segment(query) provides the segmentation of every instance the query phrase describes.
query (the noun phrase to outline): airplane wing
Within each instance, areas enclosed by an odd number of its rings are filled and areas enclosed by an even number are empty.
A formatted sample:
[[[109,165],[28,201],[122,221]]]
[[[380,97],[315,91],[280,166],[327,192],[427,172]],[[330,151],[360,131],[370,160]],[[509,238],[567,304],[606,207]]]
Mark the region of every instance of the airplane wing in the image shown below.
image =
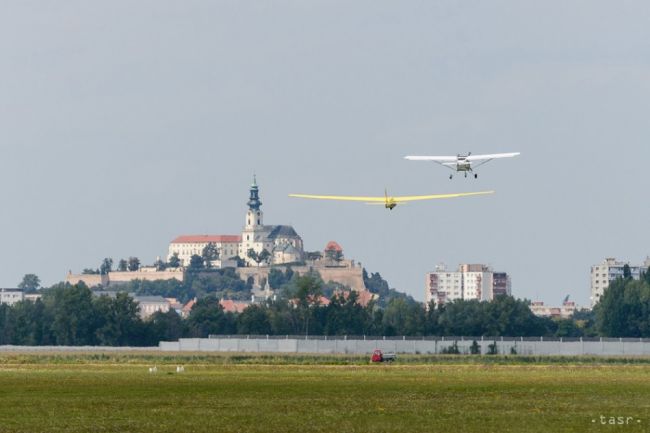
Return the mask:
[[[289,197],[325,200],[350,201],[357,201],[371,204],[376,203],[384,203],[388,199],[384,196],[375,197],[359,196],[339,196],[319,195],[297,194],[289,194]],[[387,197],[390,200],[399,203],[422,200],[451,198],[476,195],[491,194],[495,191],[485,191],[483,192],[457,193],[416,196]]]
[[[431,195],[415,196],[411,196],[393,197],[393,200],[398,203],[422,200],[452,198],[469,196],[480,195],[493,194],[495,191],[483,191],[481,192],[458,193],[444,194]]]
[[[297,194],[289,194],[289,197],[300,198],[327,200],[350,201],[373,202],[385,202],[386,198],[382,196],[383,197],[375,197],[353,196],[339,196],[319,195]]]
[[[459,159],[458,158],[457,156],[405,156],[404,158],[408,160],[421,161],[432,161],[441,163],[448,162],[455,162]]]
[[[520,155],[520,152],[514,152],[512,153],[487,154],[483,155],[470,155],[466,157],[466,160],[472,161],[493,160],[491,159],[509,158],[514,157]]]

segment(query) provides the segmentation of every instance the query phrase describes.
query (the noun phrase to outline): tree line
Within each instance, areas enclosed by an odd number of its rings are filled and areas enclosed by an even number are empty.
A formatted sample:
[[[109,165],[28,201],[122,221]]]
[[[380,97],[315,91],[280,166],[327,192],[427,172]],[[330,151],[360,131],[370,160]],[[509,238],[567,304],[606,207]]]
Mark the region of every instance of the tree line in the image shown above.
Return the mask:
[[[187,318],[182,318],[176,311],[158,312],[146,320],[139,318],[137,304],[127,293],[122,292],[113,297],[95,295],[91,289],[82,284],[72,285],[62,283],[41,291],[43,297],[35,302],[23,301],[12,306],[0,305],[0,344],[31,345],[67,345],[146,346],[155,345],[162,340],[174,340],[185,337],[206,337],[211,334],[274,335],[402,335],[415,336],[438,335],[495,336],[554,336],[561,330],[555,321],[534,316],[524,301],[505,296],[499,297],[492,302],[456,301],[444,306],[431,305],[427,310],[421,304],[406,298],[392,298],[384,309],[373,302],[364,307],[357,302],[356,291],[342,292],[333,295],[328,305],[319,305],[323,287],[321,281],[313,275],[297,276],[281,298],[261,304],[251,305],[240,314],[225,312],[214,295],[206,296],[196,302]]]
[[[269,284],[276,289],[277,299],[251,305],[241,313],[225,312],[218,302],[220,298],[232,299],[233,294],[250,292],[250,282],[244,282],[232,271],[224,270],[192,275],[183,285],[178,282],[134,282],[127,288],[148,294],[173,295],[177,291],[190,289],[201,295],[186,318],[181,317],[176,311],[158,312],[146,320],[140,318],[137,304],[125,291],[113,296],[99,296],[83,284],[72,285],[62,283],[38,290],[43,297],[35,302],[23,301],[12,306],[0,305],[0,344],[31,345],[69,345],[144,346],[155,345],[162,340],[174,340],[185,337],[206,337],[211,334],[251,335],[448,336],[496,337],[500,336],[595,337],[650,337],[650,272],[645,273],[639,281],[628,275],[613,282],[592,312],[579,311],[570,319],[541,318],[532,314],[527,301],[501,295],[490,302],[456,300],[444,305],[424,305],[403,294],[396,296],[379,274],[364,274],[367,287],[375,293],[381,293],[380,299],[362,307],[358,302],[356,292],[325,284],[317,274],[298,275],[288,269],[284,272],[277,270],[269,274]],[[38,277],[30,273],[24,280],[24,288],[34,290],[39,285]],[[330,297],[329,305],[321,305],[321,294]]]
[[[629,337],[633,338],[650,337],[650,269],[641,275],[639,280],[633,279],[627,264],[623,278],[619,278],[612,282],[605,291],[599,302],[595,307],[593,314],[596,326],[603,336],[612,337]]]

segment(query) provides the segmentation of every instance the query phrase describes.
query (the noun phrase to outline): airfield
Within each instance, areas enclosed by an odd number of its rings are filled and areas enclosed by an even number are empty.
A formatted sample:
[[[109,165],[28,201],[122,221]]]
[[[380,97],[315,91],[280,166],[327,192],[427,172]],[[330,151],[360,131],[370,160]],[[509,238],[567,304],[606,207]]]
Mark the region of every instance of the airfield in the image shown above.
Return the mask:
[[[1,432],[482,432],[579,432],[614,431],[639,432],[650,431],[650,357],[548,357],[404,355],[391,365],[371,365],[366,355],[319,355],[167,353],[141,351],[130,353],[22,353],[0,354]],[[184,366],[184,373],[175,372],[178,365]],[[148,372],[155,365],[157,373]]]

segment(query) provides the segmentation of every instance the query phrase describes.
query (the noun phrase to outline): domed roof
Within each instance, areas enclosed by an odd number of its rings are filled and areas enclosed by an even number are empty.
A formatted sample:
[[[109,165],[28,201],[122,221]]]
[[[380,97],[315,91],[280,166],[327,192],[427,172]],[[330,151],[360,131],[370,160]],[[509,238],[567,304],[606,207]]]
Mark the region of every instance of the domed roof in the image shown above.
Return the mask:
[[[343,251],[341,247],[338,243],[334,241],[330,241],[326,246],[324,251],[328,251],[332,250],[336,251],[341,252]]]

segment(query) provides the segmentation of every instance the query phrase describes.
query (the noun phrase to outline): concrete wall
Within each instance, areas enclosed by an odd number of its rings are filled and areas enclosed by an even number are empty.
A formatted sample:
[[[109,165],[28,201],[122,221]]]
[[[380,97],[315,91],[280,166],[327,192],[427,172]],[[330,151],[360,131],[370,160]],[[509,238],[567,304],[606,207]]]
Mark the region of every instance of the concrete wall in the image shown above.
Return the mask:
[[[357,354],[370,354],[374,349],[405,354],[440,354],[456,342],[460,353],[469,354],[473,339],[456,340],[450,339],[441,340],[389,339],[368,339],[364,340],[279,338],[211,338],[209,339],[182,339],[177,342],[160,342],[160,350],[165,351],[195,351],[271,353]],[[633,356],[650,355],[650,340],[612,339],[605,339],[601,341],[545,341],[541,340],[529,341],[512,339],[508,341],[496,339],[497,353],[508,355],[513,348],[518,355],[626,355]],[[482,354],[487,354],[495,340],[483,340],[477,339]]]
[[[153,351],[159,351],[160,347],[119,347],[97,346],[22,346],[4,345],[0,347],[0,353],[6,352],[23,353],[54,353],[81,352],[90,352],[94,353],[109,352],[140,352],[144,351],[148,352]]]

